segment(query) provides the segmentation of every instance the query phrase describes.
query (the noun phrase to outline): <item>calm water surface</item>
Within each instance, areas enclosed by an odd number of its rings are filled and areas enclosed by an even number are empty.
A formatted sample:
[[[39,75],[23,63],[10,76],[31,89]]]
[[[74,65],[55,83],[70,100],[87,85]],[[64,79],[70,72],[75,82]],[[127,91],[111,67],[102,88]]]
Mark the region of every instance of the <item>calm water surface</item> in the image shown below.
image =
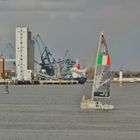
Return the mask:
[[[0,87],[0,140],[140,140],[140,84],[126,84],[120,87],[116,84],[112,84],[112,97],[111,103],[115,106],[115,110],[109,111],[96,111],[92,112],[79,110],[80,100],[85,92],[87,97],[89,97],[91,88],[90,84],[88,85],[43,85],[20,86],[22,85],[14,86],[10,86],[10,94],[4,94],[2,84]]]

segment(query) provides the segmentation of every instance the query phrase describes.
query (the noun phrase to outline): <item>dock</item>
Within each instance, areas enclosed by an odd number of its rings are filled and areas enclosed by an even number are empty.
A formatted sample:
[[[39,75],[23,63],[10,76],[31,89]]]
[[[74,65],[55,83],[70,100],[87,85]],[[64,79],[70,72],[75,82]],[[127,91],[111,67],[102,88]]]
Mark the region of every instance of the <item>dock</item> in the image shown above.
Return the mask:
[[[80,83],[76,80],[59,80],[61,79],[55,80],[40,80],[29,82],[31,81],[17,81],[9,79],[0,79],[0,84],[11,84],[16,85],[20,84],[18,85],[25,84],[25,85],[32,84],[34,85],[39,84],[77,84]]]
[[[122,78],[122,81],[119,80],[119,78],[113,78],[112,82],[116,82],[120,83],[118,82],[127,83],[139,83],[140,82],[140,78],[133,77],[131,78]]]
[[[40,84],[78,84],[78,81],[76,80],[40,80]]]

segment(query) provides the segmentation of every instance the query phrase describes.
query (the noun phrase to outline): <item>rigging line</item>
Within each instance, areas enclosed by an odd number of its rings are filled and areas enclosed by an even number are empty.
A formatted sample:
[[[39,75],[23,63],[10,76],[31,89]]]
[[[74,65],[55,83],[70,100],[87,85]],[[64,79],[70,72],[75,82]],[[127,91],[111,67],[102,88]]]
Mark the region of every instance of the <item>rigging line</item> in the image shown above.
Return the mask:
[[[93,84],[92,93],[91,100],[93,100],[94,93],[95,89],[94,90],[95,86],[95,83],[97,70],[97,64],[98,56],[100,48],[101,42],[102,34],[101,32],[99,39],[98,48],[96,57],[95,68],[94,77]]]
[[[94,91],[96,91],[102,86],[110,81],[110,79],[107,79],[107,80],[96,88],[96,86]]]

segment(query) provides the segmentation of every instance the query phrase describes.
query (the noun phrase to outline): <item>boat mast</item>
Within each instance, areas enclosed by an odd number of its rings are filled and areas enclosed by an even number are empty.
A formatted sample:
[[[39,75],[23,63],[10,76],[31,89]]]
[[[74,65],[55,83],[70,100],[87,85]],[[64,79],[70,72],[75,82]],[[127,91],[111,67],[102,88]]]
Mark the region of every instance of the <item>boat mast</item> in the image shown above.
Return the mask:
[[[92,89],[92,93],[91,100],[93,100],[95,88],[95,83],[97,70],[97,63],[98,55],[101,43],[101,39],[102,39],[103,32],[101,32],[99,39],[99,41],[97,53],[96,57],[95,68],[94,77]]]

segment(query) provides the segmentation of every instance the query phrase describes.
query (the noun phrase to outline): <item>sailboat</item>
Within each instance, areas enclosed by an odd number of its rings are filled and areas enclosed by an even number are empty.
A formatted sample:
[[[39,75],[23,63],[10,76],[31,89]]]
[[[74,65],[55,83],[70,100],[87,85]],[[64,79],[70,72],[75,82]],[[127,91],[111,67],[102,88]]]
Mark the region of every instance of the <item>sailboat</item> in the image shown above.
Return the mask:
[[[82,99],[80,105],[81,109],[92,109],[109,110],[114,109],[114,106],[109,104],[110,100],[110,85],[111,81],[110,70],[111,62],[109,53],[106,42],[104,36],[103,32],[101,32],[99,40],[98,50],[97,51],[95,67],[94,78],[92,87],[91,98],[86,100],[84,95]]]

